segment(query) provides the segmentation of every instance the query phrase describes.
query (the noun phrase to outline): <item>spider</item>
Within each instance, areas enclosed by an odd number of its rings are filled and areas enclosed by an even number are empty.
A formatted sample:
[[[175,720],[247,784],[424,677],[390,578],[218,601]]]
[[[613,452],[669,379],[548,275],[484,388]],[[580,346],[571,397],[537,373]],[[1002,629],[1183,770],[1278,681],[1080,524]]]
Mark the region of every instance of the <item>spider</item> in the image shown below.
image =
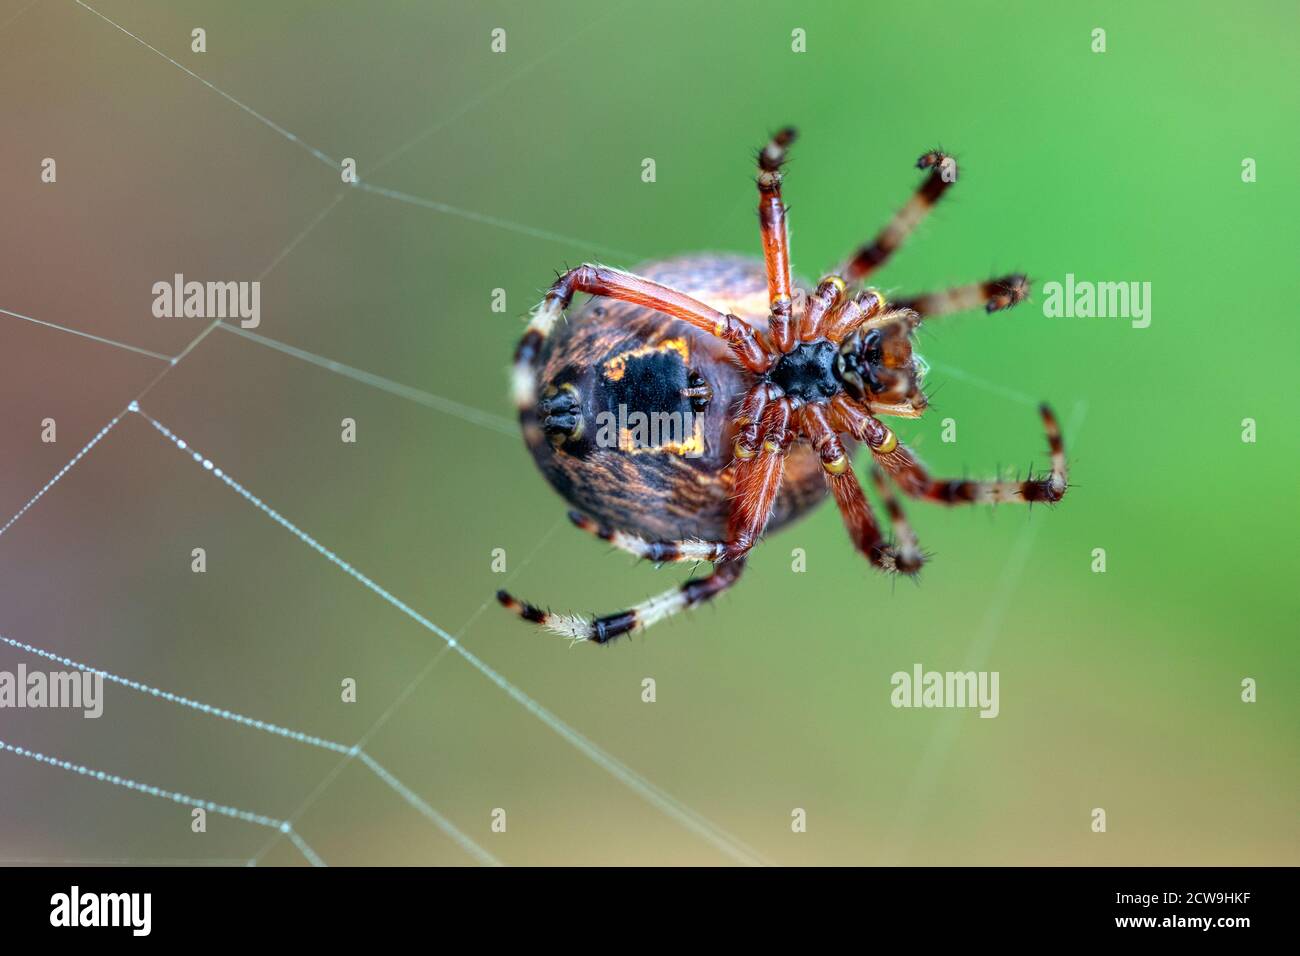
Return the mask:
[[[989,313],[1015,306],[1029,294],[1028,279],[1018,274],[891,302],[862,283],[892,255],[957,178],[956,161],[941,151],[926,152],[916,165],[927,174],[917,191],[881,233],[807,293],[792,280],[781,171],[796,131],[786,127],[759,152],[757,180],[763,261],[707,254],[652,262],[633,273],[589,263],[560,274],[535,311],[514,355],[513,388],[525,441],[546,478],[577,509],[568,515],[576,525],[622,550],[654,562],[711,562],[713,570],[625,611],[595,618],[545,611],[499,590],[498,601],[519,616],[573,640],[606,643],[715,597],[740,579],[749,552],[759,537],[810,511],[830,490],[855,548],[880,571],[915,576],[925,559],[888,482],[912,497],[949,505],[1010,501],[1057,503],[1068,487],[1065,456],[1058,424],[1047,405],[1040,406],[1051,454],[1051,471],[1025,480],[951,480],[933,477],[880,417],[918,418],[928,405],[922,389],[926,365],[912,347],[913,332],[925,318],[983,305]],[[886,540],[855,474],[850,455],[860,442],[872,454],[872,478],[893,527],[893,542]],[[692,426],[668,442],[628,441],[629,412],[686,421]],[[593,296],[567,323],[555,326],[577,291]],[[620,422],[616,441],[600,422]]]

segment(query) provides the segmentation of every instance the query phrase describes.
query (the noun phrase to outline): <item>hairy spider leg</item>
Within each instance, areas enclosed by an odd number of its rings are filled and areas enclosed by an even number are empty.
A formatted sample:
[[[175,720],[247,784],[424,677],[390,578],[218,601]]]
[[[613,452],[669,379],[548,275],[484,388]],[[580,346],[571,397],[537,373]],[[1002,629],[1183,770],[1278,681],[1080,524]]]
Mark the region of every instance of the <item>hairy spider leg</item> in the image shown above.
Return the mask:
[[[871,471],[873,483],[884,505],[896,538],[895,548],[905,564],[915,564],[915,570],[919,570],[925,559],[919,547],[919,541],[897,499],[888,484],[882,470],[873,464]]]
[[[672,563],[705,561],[712,562],[720,560],[725,552],[725,542],[696,539],[684,539],[673,541],[649,541],[635,534],[604,525],[579,512],[570,510],[567,515],[575,526],[610,544],[614,547],[642,559],[658,563]]]
[[[844,267],[837,271],[852,283],[859,283],[886,262],[901,245],[957,178],[957,163],[951,156],[938,151],[931,151],[921,156],[917,163],[917,168],[930,170],[929,174],[913,196],[885,227],[874,240],[860,247]]]
[[[729,504],[727,542],[724,560],[734,560],[746,555],[764,531],[770,519],[781,486],[786,456],[796,433],[791,429],[792,405],[788,398],[778,397],[766,404],[756,432],[747,427],[742,428],[735,444],[735,458],[731,466],[733,470],[732,498]]]
[[[1029,279],[1024,274],[1013,274],[998,278],[959,286],[935,293],[927,293],[898,299],[892,304],[897,307],[910,309],[923,318],[979,308],[991,313],[1014,307],[1027,297],[1031,289]]]
[[[849,460],[847,453],[830,420],[830,415],[824,405],[810,404],[801,409],[802,424],[806,437],[820,456],[828,483],[854,546],[875,567],[882,571],[915,574],[923,563],[923,558],[896,502],[886,496],[885,502],[897,530],[901,526],[899,537],[900,548],[886,542]]]
[[[804,316],[809,323],[818,322],[817,327],[809,330],[809,335],[819,330],[823,337],[836,344],[840,344],[845,338],[865,323],[878,317],[886,305],[883,294],[873,288],[861,292],[846,302],[843,306],[823,320],[812,314],[812,306]]]
[[[646,600],[627,610],[591,619],[578,615],[549,612],[519,600],[503,590],[497,592],[497,599],[506,608],[526,620],[575,641],[591,641],[602,645],[619,636],[641,631],[690,607],[712,599],[736,583],[744,570],[745,562],[742,558],[720,564],[709,575],[690,579],[681,585]]]
[[[842,277],[835,275],[828,275],[821,280],[816,288],[808,298],[798,325],[798,339],[803,342],[813,342],[826,337],[826,328],[829,322],[844,312],[860,310],[860,305],[854,300],[847,300],[847,285]]]
[[[949,505],[1007,502],[1039,502],[1054,503],[1062,499],[1068,487],[1068,479],[1063,443],[1058,424],[1049,407],[1043,404],[1040,409],[1050,449],[1052,466],[1050,472],[1040,477],[1023,480],[974,480],[933,478],[907,447],[894,439],[892,448],[873,447],[872,452],[880,466],[888,473],[903,492],[909,496]]]
[[[793,315],[792,286],[786,211],[781,192],[782,177],[781,168],[786,161],[788,148],[796,138],[796,131],[790,126],[777,133],[759,153],[757,183],[759,195],[758,212],[770,305],[769,332],[774,348],[782,355],[791,351],[796,343]]]

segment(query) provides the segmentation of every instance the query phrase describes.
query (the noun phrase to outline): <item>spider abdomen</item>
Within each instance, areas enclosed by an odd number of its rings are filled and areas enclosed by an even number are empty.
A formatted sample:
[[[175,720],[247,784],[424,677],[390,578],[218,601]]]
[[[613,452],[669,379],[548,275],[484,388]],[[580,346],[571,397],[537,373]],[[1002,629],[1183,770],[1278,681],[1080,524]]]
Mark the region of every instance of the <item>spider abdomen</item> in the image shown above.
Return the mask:
[[[735,364],[727,347],[712,337],[652,309],[599,297],[572,309],[547,340],[539,360],[537,413],[524,423],[525,438],[542,473],[572,506],[610,527],[655,540],[725,538],[735,435],[734,406],[757,379]],[[769,315],[763,262],[735,256],[704,255],[651,262],[636,268],[636,274],[685,292],[762,330]],[[803,444],[791,447],[769,531],[807,512],[826,497],[826,484],[817,454]],[[832,348],[825,357],[813,349],[788,367],[788,384],[817,392],[826,387],[834,359]]]

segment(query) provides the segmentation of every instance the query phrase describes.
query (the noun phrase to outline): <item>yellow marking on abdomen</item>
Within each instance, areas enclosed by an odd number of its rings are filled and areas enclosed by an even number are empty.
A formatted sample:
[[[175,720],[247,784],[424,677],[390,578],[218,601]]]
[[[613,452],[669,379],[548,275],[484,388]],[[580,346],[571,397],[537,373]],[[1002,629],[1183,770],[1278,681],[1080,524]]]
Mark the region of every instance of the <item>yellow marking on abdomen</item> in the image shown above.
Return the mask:
[[[603,375],[608,382],[615,382],[621,380],[625,373],[628,362],[636,358],[673,351],[677,352],[684,363],[690,360],[689,346],[686,340],[682,338],[667,339],[658,345],[648,345],[628,350],[606,361],[603,367]]]

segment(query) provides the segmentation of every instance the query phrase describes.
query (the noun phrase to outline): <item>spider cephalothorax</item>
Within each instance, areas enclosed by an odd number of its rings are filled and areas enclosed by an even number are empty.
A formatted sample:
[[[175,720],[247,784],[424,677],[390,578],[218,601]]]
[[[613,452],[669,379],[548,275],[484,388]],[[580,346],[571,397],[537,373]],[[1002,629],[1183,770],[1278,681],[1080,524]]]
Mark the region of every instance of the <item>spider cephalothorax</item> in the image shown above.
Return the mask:
[[[830,489],[855,547],[879,570],[914,575],[924,558],[888,483],[911,496],[947,504],[1003,501],[1058,502],[1068,486],[1063,447],[1056,421],[1045,405],[1041,409],[1051,452],[1051,472],[1018,482],[934,479],[878,416],[917,417],[926,409],[924,361],[913,350],[913,333],[926,317],[981,305],[991,312],[1015,305],[1028,294],[1028,281],[1020,274],[893,302],[861,283],[886,260],[956,178],[956,162],[939,151],[924,154],[917,165],[930,171],[919,190],[881,234],[805,295],[791,277],[780,170],[794,131],[779,132],[758,155],[762,264],[714,255],[649,263],[635,274],[589,263],[560,275],[537,309],[515,355],[514,390],[525,438],[541,470],[579,511],[569,513],[574,523],[623,550],[654,561],[713,561],[715,571],[626,611],[593,619],[548,612],[499,592],[501,602],[525,618],[571,638],[603,643],[714,596],[736,582],[758,537],[811,509]],[[851,464],[851,451],[860,442],[871,452],[873,480],[893,525],[894,541],[885,540]],[[577,291],[599,296],[557,330],[556,322]]]

